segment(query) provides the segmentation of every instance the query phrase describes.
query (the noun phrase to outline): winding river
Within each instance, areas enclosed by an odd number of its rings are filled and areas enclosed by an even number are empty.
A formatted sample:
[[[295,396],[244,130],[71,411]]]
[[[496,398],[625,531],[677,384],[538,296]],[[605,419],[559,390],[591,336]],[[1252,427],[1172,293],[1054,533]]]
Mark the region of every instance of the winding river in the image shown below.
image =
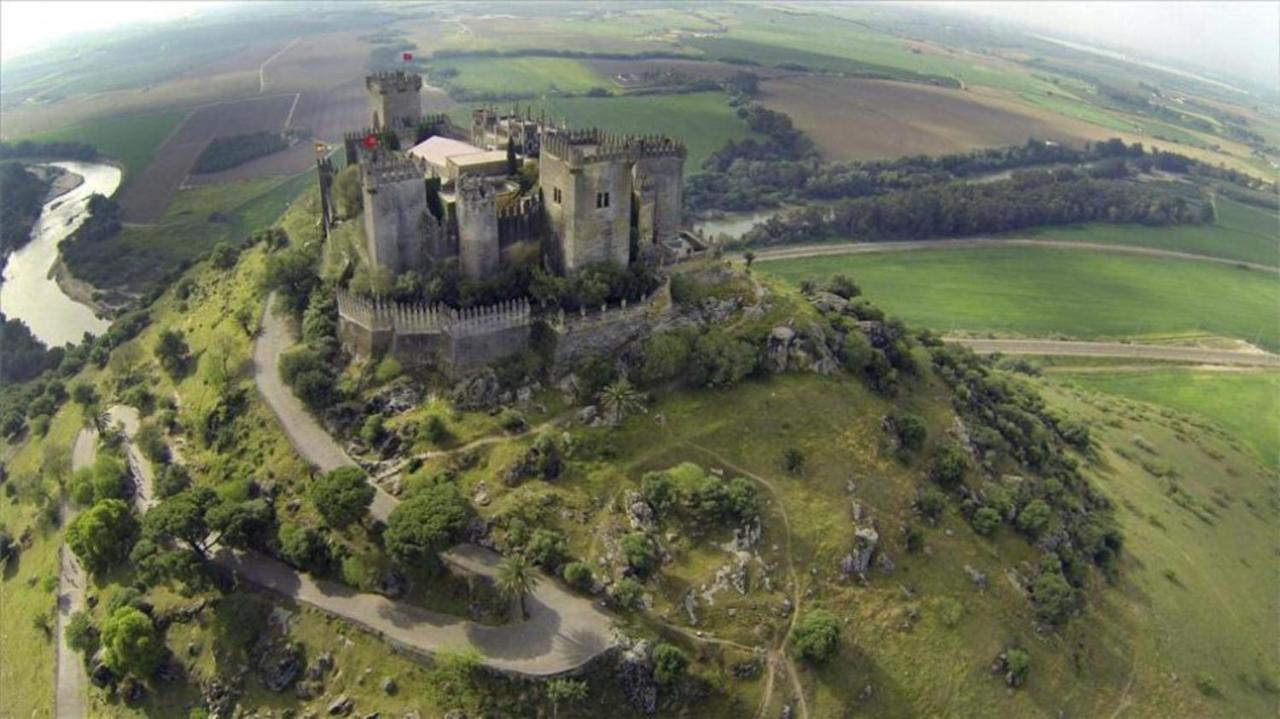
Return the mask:
[[[7,317],[23,319],[36,337],[51,347],[80,341],[85,333],[100,334],[110,326],[110,320],[97,317],[89,307],[73,300],[64,293],[52,275],[58,259],[58,245],[85,221],[88,198],[94,193],[111,196],[120,185],[122,174],[119,168],[103,164],[67,161],[48,163],[85,178],[81,185],[47,203],[33,229],[31,241],[9,257],[0,288],[0,309]]]

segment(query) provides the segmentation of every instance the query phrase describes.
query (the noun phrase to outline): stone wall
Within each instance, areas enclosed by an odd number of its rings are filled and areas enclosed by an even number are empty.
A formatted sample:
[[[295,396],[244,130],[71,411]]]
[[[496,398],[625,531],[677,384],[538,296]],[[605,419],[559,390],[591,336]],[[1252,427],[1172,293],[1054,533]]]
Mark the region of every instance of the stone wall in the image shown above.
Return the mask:
[[[627,346],[647,336],[652,328],[669,314],[672,307],[667,283],[646,298],[636,303],[622,303],[594,310],[575,313],[559,313],[547,321],[556,338],[552,369],[555,374],[571,371],[592,355],[614,356]]]

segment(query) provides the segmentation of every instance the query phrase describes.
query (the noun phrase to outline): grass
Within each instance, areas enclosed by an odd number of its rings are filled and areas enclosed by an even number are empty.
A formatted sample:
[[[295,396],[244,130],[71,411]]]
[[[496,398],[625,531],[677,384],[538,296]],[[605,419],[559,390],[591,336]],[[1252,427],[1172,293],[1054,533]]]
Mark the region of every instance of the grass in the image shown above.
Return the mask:
[[[181,120],[189,113],[186,109],[152,114],[108,119],[84,125],[45,132],[22,138],[34,141],[79,141],[94,145],[100,153],[117,160],[124,166],[125,183],[149,164],[155,152]]]
[[[1270,350],[1280,347],[1275,315],[1280,289],[1266,273],[1193,261],[1126,256],[1052,248],[1014,247],[929,250],[807,258],[759,263],[758,268],[792,282],[810,278],[824,280],[836,272],[854,276],[873,303],[913,324],[941,331],[962,331],[1087,338],[1115,338],[1197,331],[1247,340]]]
[[[1277,240],[1277,232],[1280,228],[1275,213],[1219,197],[1215,202],[1217,213],[1217,222],[1211,226],[1193,225],[1158,228],[1135,225],[1091,224],[1079,226],[1036,229],[1026,234],[1047,239],[1149,247],[1272,266],[1280,266],[1280,244]]]
[[[1209,372],[1192,369],[1165,369],[1142,372],[1065,374],[1076,384],[1092,390],[1171,408],[1211,420],[1248,444],[1262,462],[1274,469],[1280,468],[1280,439],[1275,430],[1280,424],[1280,374],[1272,372]]]
[[[584,93],[593,88],[607,86],[609,82],[586,63],[576,59],[545,57],[462,57],[443,59],[433,62],[432,69],[451,68],[459,73],[448,81],[449,88],[464,90],[469,93],[528,96],[532,94]]]
[[[104,290],[143,291],[164,280],[185,263],[193,262],[222,242],[240,243],[255,231],[271,225],[283,212],[288,203],[314,181],[310,172],[292,177],[280,177],[199,186],[179,192],[161,221],[153,225],[127,225],[114,238],[91,245],[74,245],[63,247],[64,258],[74,275]]]

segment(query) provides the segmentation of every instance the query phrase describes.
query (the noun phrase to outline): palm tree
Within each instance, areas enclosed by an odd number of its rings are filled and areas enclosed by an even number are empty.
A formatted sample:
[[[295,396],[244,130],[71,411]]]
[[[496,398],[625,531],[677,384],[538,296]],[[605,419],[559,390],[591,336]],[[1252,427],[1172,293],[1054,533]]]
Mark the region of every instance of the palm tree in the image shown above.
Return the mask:
[[[627,414],[638,409],[642,406],[642,396],[627,379],[621,378],[606,386],[599,395],[599,401],[614,422],[621,422]]]
[[[521,554],[513,554],[501,560],[498,566],[496,581],[500,593],[507,598],[517,598],[519,602],[522,618],[528,617],[525,605],[525,596],[533,590],[539,578],[532,564]]]

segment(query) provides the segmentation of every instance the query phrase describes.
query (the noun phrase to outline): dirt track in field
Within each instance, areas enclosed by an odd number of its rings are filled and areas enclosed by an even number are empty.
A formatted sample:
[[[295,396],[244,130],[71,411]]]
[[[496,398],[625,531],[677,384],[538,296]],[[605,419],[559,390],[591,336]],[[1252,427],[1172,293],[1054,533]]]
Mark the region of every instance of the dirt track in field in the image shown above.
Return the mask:
[[[979,96],[961,90],[890,81],[814,76],[805,76],[768,80],[762,83],[760,98],[767,107],[789,114],[797,127],[811,136],[825,159],[840,161],[888,158],[919,154],[947,154],[982,147],[1024,143],[1030,137],[1068,141],[1080,139],[1078,134],[1049,121],[995,106]]]

